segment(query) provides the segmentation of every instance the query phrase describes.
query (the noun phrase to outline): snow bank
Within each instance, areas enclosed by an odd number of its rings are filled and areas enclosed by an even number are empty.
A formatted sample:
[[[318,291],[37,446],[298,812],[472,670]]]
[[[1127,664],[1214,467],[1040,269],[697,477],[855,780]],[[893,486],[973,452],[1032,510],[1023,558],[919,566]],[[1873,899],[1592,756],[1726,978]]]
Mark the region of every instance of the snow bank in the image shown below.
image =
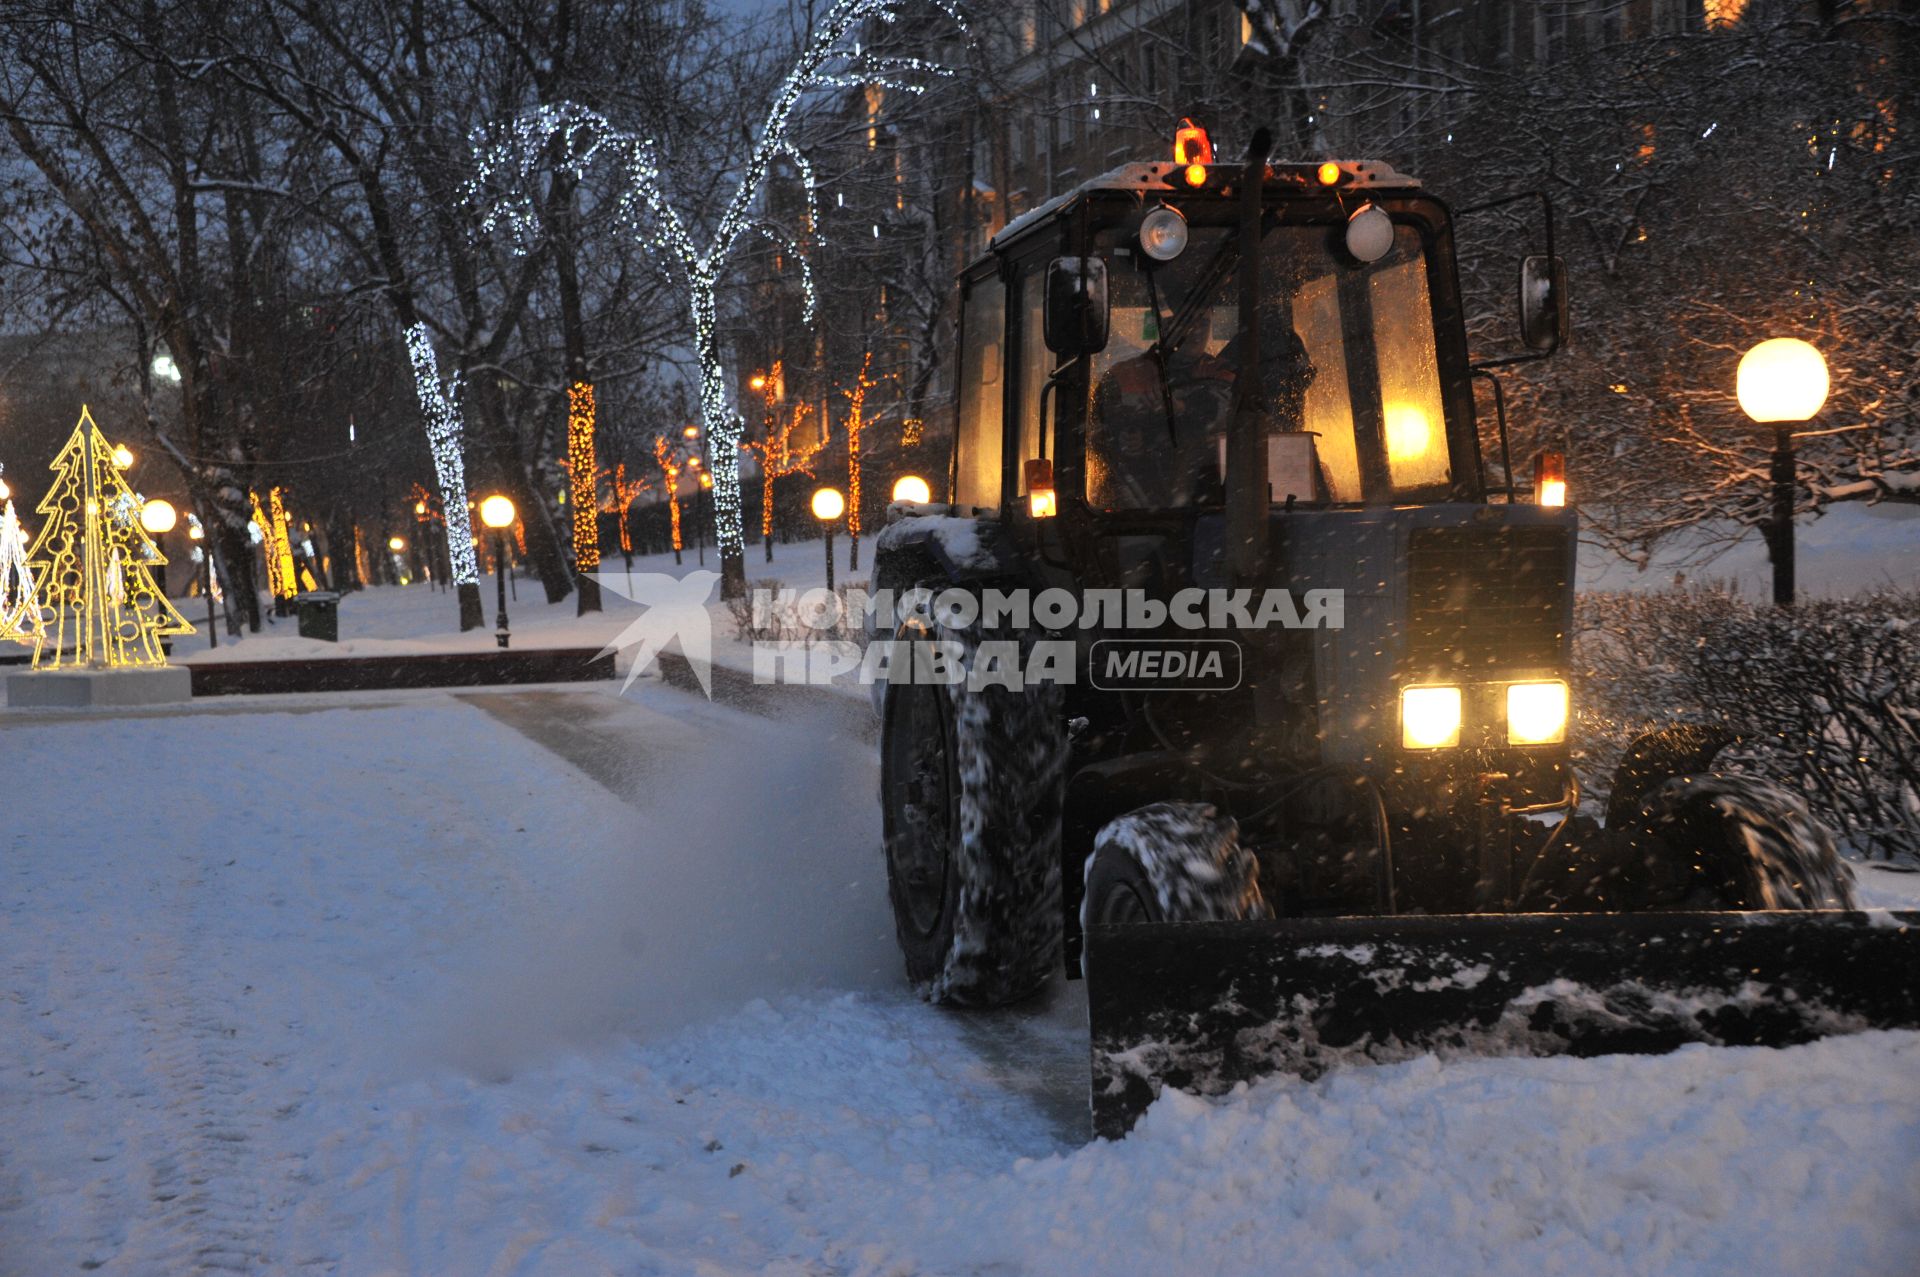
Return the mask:
[[[1908,1273],[1920,1236],[1920,1033],[1870,1034],[1781,1051],[1694,1048],[1662,1059],[1419,1061],[1343,1073],[1314,1084],[1275,1080],[1215,1103],[1169,1094],[1126,1141],[1065,1149],[970,1048],[966,1019],[883,998],[850,996],[765,1004],[597,1070],[583,1060],[497,1088],[443,1080],[394,1096],[407,1120],[350,1160],[340,1219],[348,1271],[378,1271],[413,1254],[421,1271],[483,1271],[505,1253],[526,1254],[525,1272],[1174,1274],[1508,1274]],[[437,1226],[410,1249],[382,1214],[397,1192],[410,1193]]]

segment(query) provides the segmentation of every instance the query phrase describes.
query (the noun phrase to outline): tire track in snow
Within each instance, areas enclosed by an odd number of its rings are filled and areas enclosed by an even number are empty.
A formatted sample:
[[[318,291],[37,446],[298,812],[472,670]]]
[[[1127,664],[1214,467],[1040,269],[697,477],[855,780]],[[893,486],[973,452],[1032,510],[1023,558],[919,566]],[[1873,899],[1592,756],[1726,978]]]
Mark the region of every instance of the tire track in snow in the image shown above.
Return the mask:
[[[249,1273],[265,1267],[283,1267],[268,1243],[270,1169],[260,1164],[258,1150],[271,1145],[263,1136],[272,1117],[261,1108],[253,1081],[278,1061],[252,1058],[247,1020],[230,996],[211,992],[207,979],[233,978],[219,929],[202,916],[217,868],[188,865],[176,882],[176,905],[146,937],[141,985],[145,997],[134,1011],[146,1042],[141,1057],[153,1084],[158,1147],[148,1151],[149,1226],[168,1239],[162,1246],[168,1273]]]

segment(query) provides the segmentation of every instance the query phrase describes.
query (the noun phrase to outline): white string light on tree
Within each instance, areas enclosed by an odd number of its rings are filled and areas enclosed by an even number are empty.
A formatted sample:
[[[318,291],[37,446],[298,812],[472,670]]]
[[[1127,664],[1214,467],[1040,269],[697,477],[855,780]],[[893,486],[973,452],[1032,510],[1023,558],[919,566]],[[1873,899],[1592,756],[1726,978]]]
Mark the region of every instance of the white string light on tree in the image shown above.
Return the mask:
[[[454,583],[478,587],[478,568],[474,551],[462,452],[463,431],[457,407],[458,377],[442,381],[427,326],[418,322],[407,330],[406,338],[445,512],[448,550]]]
[[[623,178],[616,218],[658,261],[677,271],[684,286],[699,369],[701,415],[712,461],[714,516],[723,569],[723,596],[736,597],[745,589],[739,457],[746,419],[734,409],[721,362],[717,328],[717,289],[745,233],[755,230],[800,259],[805,323],[812,324],[817,300],[806,244],[790,230],[761,218],[763,186],[777,161],[792,160],[804,191],[803,225],[809,234],[818,224],[814,169],[788,135],[797,110],[808,93],[875,84],[916,95],[927,87],[914,77],[950,75],[949,68],[917,58],[866,54],[856,38],[870,21],[892,24],[915,2],[945,13],[963,33],[968,28],[954,0],[835,0],[813,29],[775,94],[741,174],[702,245],[695,243],[700,225],[670,197],[656,140],[624,132],[596,111],[569,102],[542,106],[501,127],[478,132],[473,139],[478,173],[466,185],[467,198],[480,210],[483,233],[505,228],[522,252],[531,249],[540,233],[530,179],[542,166],[554,162],[577,179],[597,159],[611,158]]]

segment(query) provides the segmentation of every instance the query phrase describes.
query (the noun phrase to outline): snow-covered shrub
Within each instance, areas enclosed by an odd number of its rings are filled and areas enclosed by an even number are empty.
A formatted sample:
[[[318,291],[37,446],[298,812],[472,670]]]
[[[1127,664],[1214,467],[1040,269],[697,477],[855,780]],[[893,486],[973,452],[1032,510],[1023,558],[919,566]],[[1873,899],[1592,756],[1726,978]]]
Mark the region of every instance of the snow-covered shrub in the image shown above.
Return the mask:
[[[1785,610],[1745,601],[1727,591],[1691,589],[1626,594],[1584,593],[1577,602],[1574,675],[1577,686],[1576,752],[1583,774],[1602,786],[1623,748],[1638,733],[1675,721],[1711,722],[1741,734],[1724,757],[1731,763],[1795,787],[1818,813],[1866,854],[1920,856],[1920,593],[1883,592],[1852,600],[1811,600]]]
[[[836,583],[837,610],[826,605],[823,587],[791,588],[776,578],[756,578],[745,596],[726,601],[736,638],[744,642],[783,642],[817,640],[863,640],[866,634],[861,610],[868,587],[865,579]]]

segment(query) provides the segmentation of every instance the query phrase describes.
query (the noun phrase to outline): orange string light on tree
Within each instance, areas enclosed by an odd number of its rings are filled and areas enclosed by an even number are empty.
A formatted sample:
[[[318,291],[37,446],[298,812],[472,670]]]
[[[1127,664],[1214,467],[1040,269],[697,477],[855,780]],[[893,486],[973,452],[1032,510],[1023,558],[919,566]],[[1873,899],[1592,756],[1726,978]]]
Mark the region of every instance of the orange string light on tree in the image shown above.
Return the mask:
[[[573,382],[568,389],[568,449],[567,464],[573,513],[573,544],[577,569],[581,574],[596,570],[600,563],[597,513],[599,504],[596,491],[598,473],[595,449],[595,392],[590,382]]]
[[[670,507],[671,540],[676,563],[680,563],[683,546],[681,527],[681,513],[677,491],[677,483],[682,457],[662,436],[654,438],[655,459],[662,472]]]

